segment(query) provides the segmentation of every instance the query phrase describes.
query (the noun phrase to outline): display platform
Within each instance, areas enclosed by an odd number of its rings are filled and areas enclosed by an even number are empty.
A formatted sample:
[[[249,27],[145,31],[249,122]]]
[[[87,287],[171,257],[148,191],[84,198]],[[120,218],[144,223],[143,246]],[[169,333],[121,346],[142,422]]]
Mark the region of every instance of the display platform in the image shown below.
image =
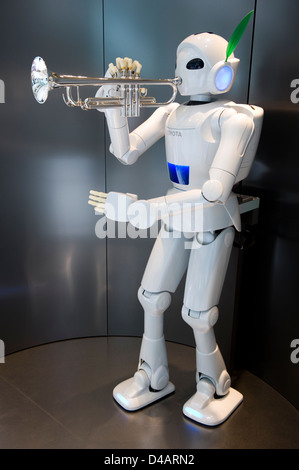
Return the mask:
[[[0,363],[0,449],[299,449],[299,412],[285,399],[268,385],[247,371],[243,371],[233,379],[233,386],[245,396],[243,402],[226,422],[213,428],[197,424],[183,415],[182,408],[185,402],[195,392],[195,348],[167,341],[171,381],[177,386],[175,392],[162,400],[141,410],[130,412],[123,410],[112,398],[113,387],[133,374],[137,365],[141,339],[129,337],[97,337],[63,341],[31,348],[7,356],[4,364]]]

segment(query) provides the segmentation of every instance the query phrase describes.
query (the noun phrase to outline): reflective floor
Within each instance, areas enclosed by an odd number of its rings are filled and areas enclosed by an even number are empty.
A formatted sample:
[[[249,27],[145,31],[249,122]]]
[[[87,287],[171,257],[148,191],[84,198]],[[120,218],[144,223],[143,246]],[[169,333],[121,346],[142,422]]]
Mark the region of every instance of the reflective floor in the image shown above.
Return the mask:
[[[196,424],[182,415],[182,406],[195,390],[195,353],[194,348],[174,343],[167,342],[171,380],[176,386],[175,393],[144,409],[130,413],[120,408],[112,398],[112,390],[118,382],[129,377],[135,372],[141,339],[126,337],[101,337],[64,341],[32,348],[7,356],[5,364],[0,364],[0,449],[299,449],[299,412],[277,392],[249,372],[243,372],[234,381],[234,387],[244,394],[244,401],[229,419],[221,425],[212,428]]]

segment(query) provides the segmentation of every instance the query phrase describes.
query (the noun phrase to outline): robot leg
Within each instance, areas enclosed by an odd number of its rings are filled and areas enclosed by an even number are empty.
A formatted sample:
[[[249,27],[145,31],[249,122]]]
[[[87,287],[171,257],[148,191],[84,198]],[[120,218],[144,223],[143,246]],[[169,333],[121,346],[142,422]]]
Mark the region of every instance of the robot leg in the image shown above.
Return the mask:
[[[184,405],[183,412],[186,416],[200,423],[212,426],[219,424],[226,420],[242,401],[243,397],[239,392],[230,387],[231,381],[220,351],[216,342],[213,327],[218,319],[218,304],[230,256],[234,235],[234,228],[226,228],[211,243],[200,245],[191,250],[190,262],[188,270],[182,315],[183,319],[193,328],[196,345],[196,372],[197,391]]]
[[[184,245],[186,238],[170,232],[163,226],[154,246],[138,292],[138,298],[144,310],[144,329],[137,371],[134,376],[116,386],[113,392],[114,399],[126,410],[133,411],[141,408],[173,392],[175,388],[169,379],[168,365],[166,347],[163,330],[164,312],[169,307],[171,300],[170,292],[174,292],[186,269],[190,252]]]

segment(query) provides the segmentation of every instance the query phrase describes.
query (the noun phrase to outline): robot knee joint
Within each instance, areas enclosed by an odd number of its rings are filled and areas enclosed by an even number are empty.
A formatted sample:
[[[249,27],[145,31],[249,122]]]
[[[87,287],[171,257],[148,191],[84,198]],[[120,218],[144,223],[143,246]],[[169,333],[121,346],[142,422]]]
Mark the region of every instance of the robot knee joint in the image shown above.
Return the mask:
[[[141,286],[138,291],[138,298],[141,304],[145,311],[153,315],[158,315],[163,313],[169,306],[171,302],[171,296],[168,292],[152,293],[145,290]]]
[[[208,310],[204,311],[194,311],[189,309],[183,305],[182,312],[182,317],[185,322],[195,330],[203,332],[203,333],[209,331],[216,323],[218,319],[218,307],[214,306]]]

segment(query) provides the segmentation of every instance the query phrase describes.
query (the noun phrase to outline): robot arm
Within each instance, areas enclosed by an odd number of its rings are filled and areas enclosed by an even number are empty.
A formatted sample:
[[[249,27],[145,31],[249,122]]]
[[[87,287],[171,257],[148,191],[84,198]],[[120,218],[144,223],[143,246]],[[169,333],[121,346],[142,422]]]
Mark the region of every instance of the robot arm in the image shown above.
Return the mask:
[[[221,131],[221,138],[219,146],[209,172],[210,178],[203,186],[202,190],[198,189],[183,191],[173,194],[148,200],[138,200],[136,195],[111,192],[107,194],[99,193],[91,194],[90,203],[96,207],[96,212],[106,214],[108,219],[118,221],[129,221],[134,226],[141,229],[151,227],[157,220],[167,218],[169,214],[182,213],[185,209],[189,211],[190,204],[213,204],[217,202],[225,203],[230,194],[240,167],[242,159],[254,129],[253,120],[247,115],[232,109],[224,110],[216,124]],[[173,107],[179,105],[173,104],[163,108],[159,108],[149,119],[130,134],[127,133],[130,144],[129,150],[122,156],[127,164],[126,158],[136,159],[151,145],[157,141],[164,133],[164,121]]]
[[[190,209],[190,204],[194,203],[207,202],[202,196],[200,188],[195,190],[186,191],[146,200],[139,200],[136,194],[113,192],[105,193],[91,190],[88,203],[93,205],[97,214],[105,214],[108,219],[120,222],[129,222],[135,227],[139,229],[145,229],[151,227],[156,221],[166,219],[171,215],[180,214],[183,210],[184,205]]]
[[[165,130],[165,124],[167,119],[170,114],[179,104],[173,103],[163,107],[159,108],[143,123],[133,131],[129,133],[127,118],[120,116],[119,110],[109,110],[105,111],[111,141],[110,150],[118,159],[121,163],[128,165],[135,163],[142,154],[162,137],[164,136]]]
[[[179,104],[172,103],[171,104],[157,109],[151,117],[132,132],[129,132],[128,122],[126,117],[121,116],[120,109],[107,109],[104,111],[106,118],[111,142],[110,149],[111,153],[114,154],[119,161],[126,165],[135,163],[139,157],[151,146],[164,136],[165,130],[165,122],[169,115]],[[140,76],[141,64],[137,61],[132,62],[132,59],[126,58],[124,59],[116,58],[116,66],[111,63],[105,77],[118,77],[130,75],[135,71],[136,76]],[[118,95],[119,87],[104,85],[97,91],[96,97],[104,96],[109,97]]]
[[[220,118],[220,123],[221,138],[220,143],[209,172],[210,179],[203,184],[202,193],[205,199],[211,202],[220,202],[225,203],[231,192],[246,149],[254,130],[253,120],[248,116],[243,113],[239,113],[232,109],[223,112]]]

